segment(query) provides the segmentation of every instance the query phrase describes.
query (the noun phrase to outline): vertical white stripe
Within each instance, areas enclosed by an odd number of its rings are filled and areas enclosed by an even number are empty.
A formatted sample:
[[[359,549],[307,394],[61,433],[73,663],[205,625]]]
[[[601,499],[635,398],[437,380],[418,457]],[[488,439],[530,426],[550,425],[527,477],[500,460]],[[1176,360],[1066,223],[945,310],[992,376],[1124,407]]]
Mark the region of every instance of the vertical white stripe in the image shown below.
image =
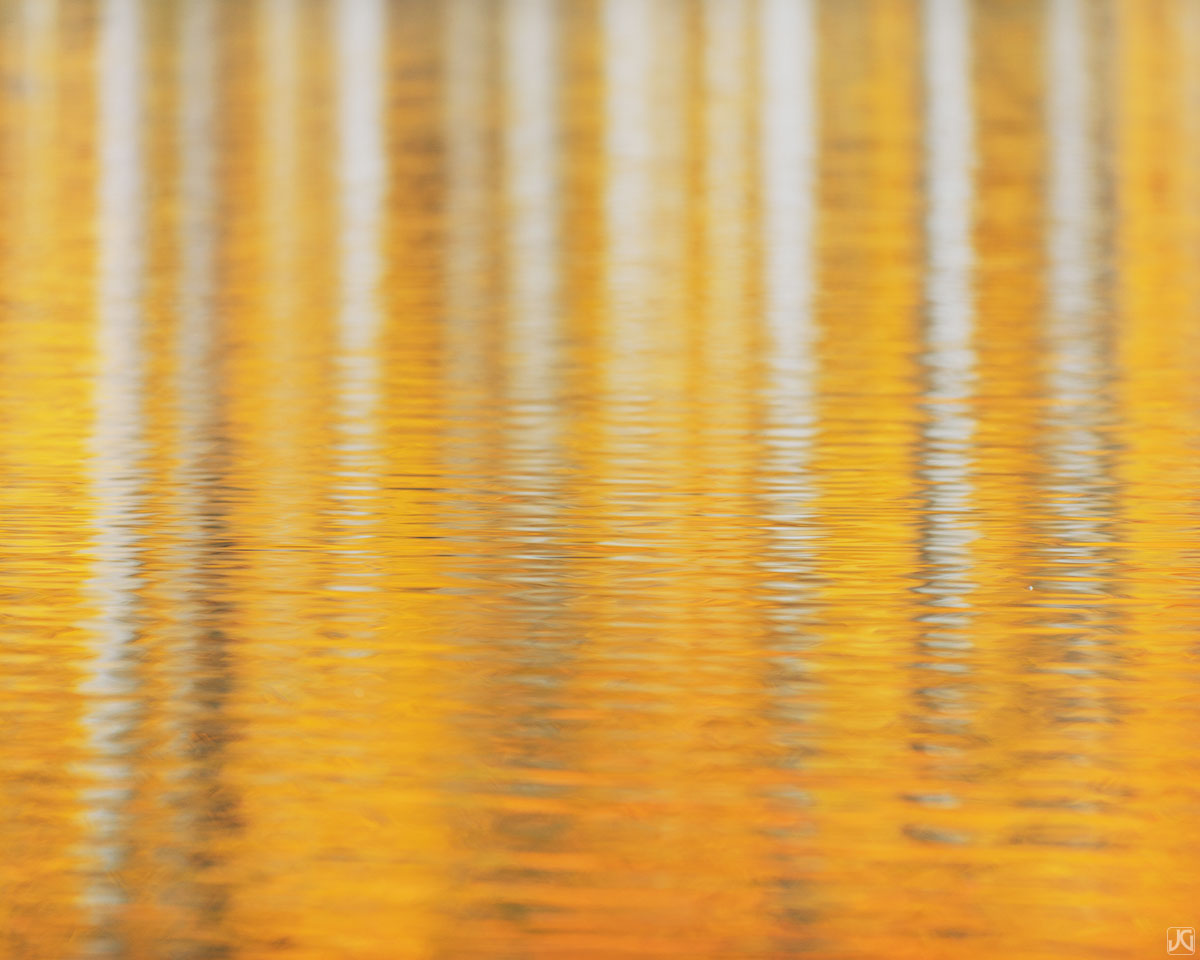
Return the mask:
[[[105,0],[99,11],[98,89],[99,155],[98,204],[99,253],[96,397],[91,469],[96,528],[94,576],[90,584],[98,609],[95,654],[85,689],[90,699],[84,722],[90,733],[96,787],[88,791],[88,812],[96,874],[87,891],[87,901],[101,914],[125,897],[112,875],[120,866],[123,809],[130,791],[131,769],[124,756],[136,706],[130,646],[135,639],[134,605],[140,584],[137,528],[141,506],[141,461],[144,443],[142,325],[144,178],[141,99],[143,94],[141,10],[139,0]]]
[[[1083,0],[1049,0],[1047,58],[1047,117],[1049,129],[1049,191],[1050,237],[1049,244],[1051,301],[1056,314],[1078,313],[1089,305],[1090,266],[1095,192],[1095,171],[1089,155],[1089,84]]]
[[[605,150],[608,163],[608,190],[605,197],[606,227],[612,248],[610,283],[617,293],[623,292],[626,282],[632,286],[648,272],[653,249],[649,227],[649,212],[653,205],[654,177],[654,83],[655,63],[653,6],[638,0],[607,0],[604,10],[605,50]]]
[[[1088,310],[1093,302],[1097,253],[1095,241],[1096,169],[1089,134],[1091,95],[1087,58],[1087,36],[1083,0],[1050,0],[1047,10],[1047,56],[1048,198],[1049,216],[1047,249],[1049,264],[1050,336],[1055,363],[1052,387],[1056,393],[1071,392],[1070,384],[1089,368],[1094,375],[1096,341],[1089,328]]]
[[[608,286],[612,307],[608,318],[612,343],[607,355],[617,357],[642,353],[647,341],[644,317],[633,307],[645,307],[644,297],[654,269],[653,217],[656,128],[655,93],[656,55],[655,5],[639,0],[607,0],[603,12],[606,93],[605,112],[605,146],[608,180],[604,201],[608,252]]]
[[[337,148],[340,207],[339,248],[340,252],[339,365],[342,426],[347,436],[347,450],[364,450],[365,436],[372,431],[371,418],[377,406],[379,375],[377,340],[381,325],[378,297],[382,208],[385,198],[386,163],[383,130],[383,38],[386,12],[382,0],[342,0],[335,8],[337,19],[338,137]]]
[[[812,0],[762,0],[760,11],[761,168],[764,308],[768,338],[767,374],[766,487],[772,524],[772,551],[766,562],[780,600],[771,608],[783,619],[799,616],[807,538],[809,534],[801,524],[811,492],[807,474],[814,421],[813,290],[815,160],[817,147],[815,77],[815,12]]]
[[[926,225],[929,251],[928,298],[931,308],[931,343],[940,377],[939,389],[961,396],[963,380],[973,361],[971,353],[972,321],[970,278],[973,256],[971,236],[972,207],[973,125],[971,104],[970,39],[966,0],[926,0],[924,18],[926,113],[926,187],[928,202]]]
[[[1100,639],[1111,625],[1112,611],[1094,598],[1111,590],[1114,557],[1104,544],[1111,539],[1105,518],[1114,514],[1105,463],[1106,438],[1101,424],[1109,415],[1101,313],[1095,309],[1098,279],[1097,209],[1099,204],[1096,150],[1091,136],[1094,96],[1089,60],[1089,27],[1086,0],[1048,0],[1046,30],[1047,235],[1046,240],[1048,295],[1047,323],[1048,464],[1044,485],[1047,512],[1041,537],[1045,571],[1037,585],[1047,624],[1052,624],[1060,656],[1079,665],[1109,663],[1107,644]],[[1113,716],[1102,690],[1083,672],[1072,686],[1075,709]],[[1103,738],[1103,724],[1094,724],[1079,737]]]
[[[381,323],[377,300],[377,287],[380,277],[380,232],[382,205],[385,199],[386,158],[383,131],[383,66],[385,7],[382,0],[339,0],[335,7],[336,17],[338,100],[338,140],[337,145],[340,209],[341,304],[339,326],[343,349],[352,355],[367,351],[374,345]]]
[[[559,316],[559,240],[560,190],[558,128],[558,24],[556,0],[505,0],[501,14],[503,191],[504,195],[507,307],[504,326],[506,487],[516,495],[510,499],[508,527],[531,583],[528,591],[519,591],[522,601],[537,607],[558,592],[551,586],[562,577],[562,562],[544,552],[560,521],[559,492],[562,469],[558,396],[561,338]]]
[[[813,240],[816,139],[815,70],[815,16],[812,0],[762,0],[761,15],[762,159],[764,254],[767,323],[772,345],[772,364],[780,369],[807,370],[810,360],[812,329]]]
[[[504,160],[507,225],[508,291],[508,320],[506,334],[510,388],[522,419],[537,434],[524,437],[522,443],[548,443],[555,418],[552,409],[556,347],[559,337],[557,307],[558,281],[558,194],[556,98],[559,87],[556,64],[554,0],[508,0],[504,8],[503,43],[505,109]]]
[[[923,21],[926,128],[925,138],[928,255],[926,293],[928,315],[925,353],[929,376],[929,417],[924,472],[929,497],[928,552],[934,572],[928,590],[935,605],[964,606],[966,546],[975,536],[964,516],[970,507],[969,448],[975,427],[969,404],[975,365],[971,279],[974,257],[971,233],[973,198],[974,128],[972,112],[970,27],[967,0],[925,0]]]
[[[1051,390],[1060,404],[1070,407],[1084,399],[1096,400],[1086,384],[1096,378],[1100,359],[1090,311],[1095,292],[1096,273],[1095,208],[1097,200],[1096,169],[1089,132],[1092,97],[1087,59],[1087,35],[1083,0],[1050,0],[1047,10],[1047,68],[1048,198],[1049,216],[1047,249],[1049,266],[1051,373]]]
[[[378,289],[381,278],[382,209],[386,196],[386,165],[384,127],[384,38],[387,10],[382,0],[342,0],[335,6],[337,54],[337,148],[340,219],[339,229],[340,273],[337,374],[338,378],[338,479],[330,493],[340,533],[335,551],[343,560],[329,589],[361,593],[372,590],[379,571],[360,548],[361,541],[371,536],[371,528],[377,521],[379,400],[382,375],[379,336],[382,326]]]
[[[1047,10],[1047,68],[1048,199],[1049,215],[1047,244],[1049,292],[1048,345],[1048,389],[1053,402],[1050,507],[1059,516],[1052,537],[1068,553],[1057,560],[1092,565],[1097,560],[1095,544],[1104,539],[1098,518],[1108,511],[1101,498],[1102,463],[1096,452],[1104,447],[1097,420],[1104,405],[1102,377],[1104,362],[1094,306],[1098,279],[1096,217],[1098,201],[1096,156],[1089,128],[1094,101],[1089,68],[1086,8],[1083,0],[1050,0]],[[1083,587],[1096,571],[1076,565],[1073,572],[1089,576],[1060,584],[1067,589]]]

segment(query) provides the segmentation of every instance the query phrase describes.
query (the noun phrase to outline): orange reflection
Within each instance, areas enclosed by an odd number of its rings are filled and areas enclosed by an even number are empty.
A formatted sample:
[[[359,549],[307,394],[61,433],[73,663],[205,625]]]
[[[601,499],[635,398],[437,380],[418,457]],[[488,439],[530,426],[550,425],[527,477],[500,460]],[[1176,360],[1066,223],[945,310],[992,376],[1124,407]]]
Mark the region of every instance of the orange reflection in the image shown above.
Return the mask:
[[[0,22],[0,278],[0,541],[5,739],[0,747],[0,957],[475,958],[1121,956],[1160,950],[1166,926],[1195,925],[1194,673],[1197,392],[1200,225],[1200,16],[1191,0],[974,2],[967,0],[410,0],[13,2]]]

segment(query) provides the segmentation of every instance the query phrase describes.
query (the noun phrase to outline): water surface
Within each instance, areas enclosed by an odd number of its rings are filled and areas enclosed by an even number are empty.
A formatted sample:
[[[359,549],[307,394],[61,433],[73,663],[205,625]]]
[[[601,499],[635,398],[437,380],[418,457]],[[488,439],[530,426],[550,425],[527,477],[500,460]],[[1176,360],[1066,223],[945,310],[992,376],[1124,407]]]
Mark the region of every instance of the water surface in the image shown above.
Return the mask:
[[[1200,923],[1200,5],[1191,0],[245,0],[3,0],[0,24],[0,950],[3,960],[460,960],[1115,958],[1164,956],[1168,927]]]

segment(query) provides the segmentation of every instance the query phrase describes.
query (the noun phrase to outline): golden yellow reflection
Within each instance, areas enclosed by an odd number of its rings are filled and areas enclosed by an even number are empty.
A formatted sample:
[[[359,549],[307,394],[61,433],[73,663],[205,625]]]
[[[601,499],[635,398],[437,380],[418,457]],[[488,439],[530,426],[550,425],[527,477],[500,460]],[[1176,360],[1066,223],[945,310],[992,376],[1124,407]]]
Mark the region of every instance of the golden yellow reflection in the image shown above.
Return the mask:
[[[0,10],[0,704],[0,960],[579,958],[1099,958],[1166,954],[1167,929],[1200,922],[1197,682],[1200,379],[1200,4],[1184,0],[3,0]]]

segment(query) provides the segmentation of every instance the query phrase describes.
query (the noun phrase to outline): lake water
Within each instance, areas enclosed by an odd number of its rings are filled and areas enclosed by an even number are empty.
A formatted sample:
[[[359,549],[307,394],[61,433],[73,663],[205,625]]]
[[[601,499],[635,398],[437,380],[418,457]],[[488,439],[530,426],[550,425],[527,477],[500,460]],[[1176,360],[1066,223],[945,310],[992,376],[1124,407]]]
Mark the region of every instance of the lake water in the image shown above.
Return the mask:
[[[3,0],[0,18],[0,952],[2,960],[781,960],[1157,958],[1200,917],[1200,2],[1183,0]]]

